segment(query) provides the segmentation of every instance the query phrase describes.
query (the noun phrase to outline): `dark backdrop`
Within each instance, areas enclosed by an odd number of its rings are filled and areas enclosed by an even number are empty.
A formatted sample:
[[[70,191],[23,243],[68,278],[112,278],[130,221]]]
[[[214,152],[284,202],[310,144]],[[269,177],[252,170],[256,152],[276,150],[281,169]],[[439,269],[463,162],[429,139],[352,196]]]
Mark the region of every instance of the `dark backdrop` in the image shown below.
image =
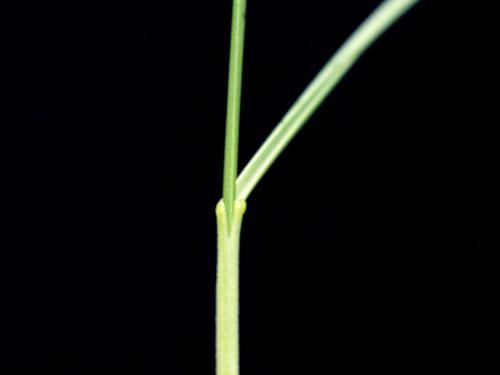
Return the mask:
[[[2,374],[210,374],[214,373],[214,287],[216,252],[214,207],[221,189],[231,2],[227,1],[142,2],[110,4],[79,2],[2,5],[1,142],[1,274],[0,367]],[[498,374],[498,319],[499,222],[498,217],[498,61],[493,56],[497,41],[493,2],[444,2],[425,0],[380,40],[354,67],[250,197],[243,227],[241,326],[242,374]],[[242,167],[315,73],[379,1],[249,1],[241,132]]]

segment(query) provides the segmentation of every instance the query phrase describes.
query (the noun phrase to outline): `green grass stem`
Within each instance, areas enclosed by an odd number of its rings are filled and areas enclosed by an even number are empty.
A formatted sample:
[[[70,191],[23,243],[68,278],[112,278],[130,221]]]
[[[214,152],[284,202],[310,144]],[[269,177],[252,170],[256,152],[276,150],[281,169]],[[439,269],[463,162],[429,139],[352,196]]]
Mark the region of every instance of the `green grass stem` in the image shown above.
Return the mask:
[[[243,58],[246,4],[246,0],[233,0],[233,7],[229,69],[225,148],[224,159],[223,196],[216,208],[218,239],[216,294],[216,375],[239,375],[239,250],[241,221],[246,207],[245,202],[236,201],[236,183],[238,163],[238,146]]]
[[[420,0],[386,0],[377,7],[374,11],[355,31],[343,44],[340,48],[330,59],[304,91],[292,106],[245,167],[237,179],[236,194],[236,199],[245,201],[269,168],[298,132],[359,58],[382,34],[413,6]]]
[[[232,218],[236,195],[236,182],[238,163],[238,143],[242,76],[245,22],[246,4],[246,0],[234,0],[233,7],[231,39],[230,54],[227,109],[226,130],[224,162],[223,191],[223,199],[228,218]]]
[[[217,237],[218,247],[216,293],[216,375],[239,375],[239,249],[242,218],[246,208],[245,202],[237,201],[235,202],[233,219],[228,217],[222,199],[216,206],[217,227],[218,233]]]
[[[239,249],[242,218],[246,208],[246,199],[275,160],[346,73],[368,47],[388,28],[420,0],[385,0],[357,29],[331,58],[294,104],[247,165],[237,179],[238,153],[238,142],[244,33],[246,0],[234,0],[233,7],[228,95],[225,151],[224,162],[223,197],[216,206],[218,242],[216,297],[216,375],[239,375]]]

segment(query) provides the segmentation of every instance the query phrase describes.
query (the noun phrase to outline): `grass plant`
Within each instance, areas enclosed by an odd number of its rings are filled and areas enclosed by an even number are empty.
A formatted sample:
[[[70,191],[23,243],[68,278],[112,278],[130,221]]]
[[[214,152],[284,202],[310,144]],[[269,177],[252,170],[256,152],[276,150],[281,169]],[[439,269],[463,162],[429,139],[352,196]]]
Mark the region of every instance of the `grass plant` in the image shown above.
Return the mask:
[[[246,0],[234,0],[233,7],[230,56],[223,186],[223,196],[216,206],[218,250],[216,290],[216,375],[237,375],[239,371],[239,325],[238,321],[239,307],[239,255],[241,226],[247,199],[255,187],[276,159],[319,107],[362,54],[392,25],[420,0],[384,0],[354,32],[328,61],[295,102],[237,177],[238,153],[238,139],[240,116],[240,105],[244,42]]]

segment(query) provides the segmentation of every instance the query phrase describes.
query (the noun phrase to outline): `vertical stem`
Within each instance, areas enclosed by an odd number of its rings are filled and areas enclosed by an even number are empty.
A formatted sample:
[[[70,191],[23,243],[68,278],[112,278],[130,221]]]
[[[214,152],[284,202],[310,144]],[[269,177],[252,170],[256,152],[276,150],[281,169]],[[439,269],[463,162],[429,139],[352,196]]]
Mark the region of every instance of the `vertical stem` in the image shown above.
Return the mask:
[[[225,147],[223,188],[223,199],[228,218],[232,218],[234,205],[236,194],[236,184],[238,160],[238,144],[241,92],[241,88],[243,61],[244,32],[245,26],[246,0],[234,0],[233,5],[231,40],[229,70],[227,113]]]
[[[239,247],[241,222],[246,205],[244,201],[236,201],[236,184],[238,161],[238,146],[243,56],[246,4],[246,0],[233,0],[233,7],[230,54],[226,129],[223,186],[223,199],[218,203],[216,208],[218,235],[218,250],[216,292],[216,375],[239,375],[239,324],[238,320],[239,308]]]
[[[224,202],[220,201],[216,208],[218,239],[218,250],[216,292],[216,375],[239,375],[239,244],[242,218],[246,208],[245,202],[236,200],[234,208],[234,215],[230,221],[224,206]]]

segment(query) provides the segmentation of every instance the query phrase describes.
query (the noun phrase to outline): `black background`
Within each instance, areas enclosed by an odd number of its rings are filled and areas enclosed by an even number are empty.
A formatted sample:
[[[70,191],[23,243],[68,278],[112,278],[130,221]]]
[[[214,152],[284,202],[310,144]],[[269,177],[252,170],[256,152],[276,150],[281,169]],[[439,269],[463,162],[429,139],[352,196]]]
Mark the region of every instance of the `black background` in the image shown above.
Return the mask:
[[[149,3],[18,3],[2,10],[1,133],[1,268],[0,373],[7,374],[50,372],[54,374],[214,374],[214,287],[216,254],[214,207],[221,189],[231,2],[227,0]],[[357,64],[286,151],[250,197],[243,227],[241,270],[241,374],[498,374],[498,319],[498,165],[498,63],[494,57],[497,39],[492,1],[446,2],[426,0],[388,32]],[[376,5],[376,1],[248,1],[240,157],[242,167],[330,55]]]

